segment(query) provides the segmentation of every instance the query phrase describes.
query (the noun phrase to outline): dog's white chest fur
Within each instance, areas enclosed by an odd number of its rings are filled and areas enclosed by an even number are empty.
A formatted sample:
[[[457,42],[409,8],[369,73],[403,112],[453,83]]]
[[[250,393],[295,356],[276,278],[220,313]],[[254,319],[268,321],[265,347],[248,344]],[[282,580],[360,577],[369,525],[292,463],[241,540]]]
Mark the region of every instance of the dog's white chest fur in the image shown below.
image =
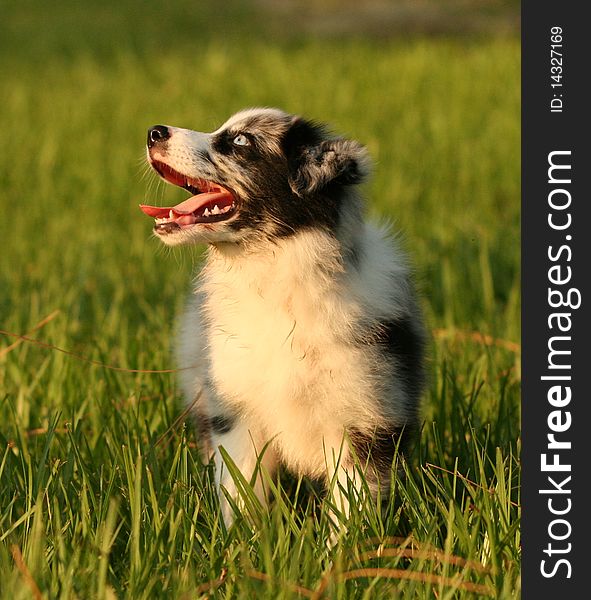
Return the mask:
[[[203,276],[201,290],[204,294],[203,314],[207,327],[207,352],[210,363],[210,376],[220,402],[258,425],[292,467],[308,472],[322,472],[324,465],[323,444],[337,444],[347,426],[376,420],[376,408],[373,403],[369,356],[348,343],[347,334],[360,314],[359,301],[347,287],[347,278],[331,238],[315,232],[300,234],[278,243],[272,252],[263,257],[245,257],[242,261],[221,256],[211,257]]]
[[[234,255],[231,248],[212,249],[198,283],[196,304],[192,304],[182,320],[179,359],[181,365],[200,364],[199,372],[185,371],[185,390],[190,390],[189,399],[204,383],[208,390],[206,414],[228,413],[238,415],[243,422],[259,431],[264,442],[270,442],[279,456],[291,468],[310,475],[321,475],[326,467],[325,447],[338,448],[343,439],[343,433],[352,429],[374,430],[386,422],[403,425],[407,416],[404,404],[396,401],[398,394],[395,384],[384,383],[380,351],[354,343],[359,323],[394,315],[403,307],[406,290],[393,284],[407,268],[382,231],[365,224],[359,239],[360,263],[356,269],[346,269],[335,239],[318,231],[302,232],[278,242],[261,254]]]

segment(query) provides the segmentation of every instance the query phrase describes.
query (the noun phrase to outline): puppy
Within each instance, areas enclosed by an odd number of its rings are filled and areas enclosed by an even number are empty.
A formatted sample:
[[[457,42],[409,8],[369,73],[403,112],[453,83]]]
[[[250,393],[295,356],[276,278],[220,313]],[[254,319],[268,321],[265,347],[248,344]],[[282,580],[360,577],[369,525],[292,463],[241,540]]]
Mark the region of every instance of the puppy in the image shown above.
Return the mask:
[[[240,111],[211,134],[160,125],[148,129],[147,151],[149,163],[164,180],[188,190],[192,196],[174,207],[141,206],[142,211],[155,219],[154,234],[167,245],[208,243],[206,261],[181,321],[177,352],[184,395],[195,413],[206,458],[214,457],[217,483],[241,506],[237,486],[223,461],[222,447],[245,477],[252,480],[262,502],[265,494],[260,464],[271,474],[280,462],[297,474],[324,479],[330,489],[333,511],[348,514],[352,488],[361,496],[360,468],[372,492],[389,490],[393,458],[416,428],[424,379],[424,332],[407,262],[386,228],[366,222],[357,186],[368,176],[369,160],[366,150],[357,142],[329,135],[324,127],[273,108]],[[233,522],[232,504],[219,493],[226,524]]]

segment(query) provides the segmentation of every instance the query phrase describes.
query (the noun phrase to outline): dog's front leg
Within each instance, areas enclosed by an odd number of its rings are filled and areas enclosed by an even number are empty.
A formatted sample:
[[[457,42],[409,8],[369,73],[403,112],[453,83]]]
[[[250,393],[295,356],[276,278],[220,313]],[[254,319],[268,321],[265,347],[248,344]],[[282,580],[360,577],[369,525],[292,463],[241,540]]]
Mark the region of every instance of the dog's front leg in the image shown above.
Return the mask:
[[[359,463],[350,445],[350,441],[347,436],[343,436],[340,445],[325,446],[325,454],[329,509],[328,514],[333,526],[328,541],[329,548],[335,546],[339,538],[346,533],[352,505],[363,506],[366,501],[376,499],[377,491],[372,484],[373,471],[365,465]]]
[[[256,471],[256,478],[253,485],[254,492],[262,504],[266,506],[266,491],[264,483],[264,472],[272,475],[276,467],[277,461],[273,449],[269,446],[265,447],[265,442],[260,432],[243,421],[238,420],[217,430],[213,427],[212,440],[215,451],[216,484],[220,501],[223,519],[228,528],[233,522],[235,517],[234,510],[222,488],[223,487],[240,511],[244,508],[244,492],[240,489],[242,484],[233,477],[231,469],[224,459],[224,451],[248,483],[251,482]]]
[[[326,443],[324,448],[329,505],[328,514],[333,525],[331,533],[327,541],[328,547],[334,547],[341,536],[346,533],[351,501],[356,502],[360,493],[359,476],[356,471],[350,450],[344,436],[338,444],[338,436],[333,437],[334,444]]]

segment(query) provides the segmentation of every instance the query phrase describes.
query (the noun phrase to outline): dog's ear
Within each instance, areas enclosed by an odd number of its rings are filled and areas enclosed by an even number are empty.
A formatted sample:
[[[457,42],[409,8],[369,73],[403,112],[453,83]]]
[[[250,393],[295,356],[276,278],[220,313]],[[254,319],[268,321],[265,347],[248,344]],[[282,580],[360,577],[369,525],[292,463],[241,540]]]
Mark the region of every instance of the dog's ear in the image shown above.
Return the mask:
[[[284,150],[288,163],[290,186],[297,195],[302,196],[320,191],[331,185],[353,185],[361,182],[369,172],[370,162],[367,150],[357,142],[341,138],[330,138],[323,127],[296,117],[292,123],[284,138]]]

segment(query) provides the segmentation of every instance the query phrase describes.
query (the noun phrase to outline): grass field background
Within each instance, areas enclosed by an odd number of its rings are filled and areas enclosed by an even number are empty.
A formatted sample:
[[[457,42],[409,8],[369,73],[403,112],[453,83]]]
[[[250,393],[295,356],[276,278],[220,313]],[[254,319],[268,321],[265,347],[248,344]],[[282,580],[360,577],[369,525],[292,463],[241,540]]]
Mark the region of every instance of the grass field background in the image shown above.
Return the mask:
[[[169,352],[174,320],[200,260],[200,249],[165,252],[151,236],[151,222],[136,208],[140,202],[174,204],[186,196],[147,177],[142,162],[146,127],[159,122],[210,131],[241,107],[267,104],[318,119],[366,144],[375,160],[375,175],[366,186],[369,213],[393,220],[413,258],[430,332],[430,386],[425,398],[423,432],[404,479],[394,481],[395,499],[383,514],[370,505],[354,508],[348,534],[329,552],[325,546],[328,524],[323,500],[309,484],[282,476],[269,512],[245,495],[254,529],[241,517],[228,533],[220,523],[209,471],[198,463],[193,430],[176,421],[182,411],[174,375],[123,372],[102,368],[52,349],[0,334],[0,599],[61,598],[422,598],[520,597],[519,478],[519,195],[519,45],[516,37],[399,37],[377,41],[359,36],[319,37],[271,32],[246,3],[142,2],[63,2],[52,4],[26,0],[10,2],[0,25],[1,186],[0,330],[27,335],[98,362],[130,369],[174,368]]]

